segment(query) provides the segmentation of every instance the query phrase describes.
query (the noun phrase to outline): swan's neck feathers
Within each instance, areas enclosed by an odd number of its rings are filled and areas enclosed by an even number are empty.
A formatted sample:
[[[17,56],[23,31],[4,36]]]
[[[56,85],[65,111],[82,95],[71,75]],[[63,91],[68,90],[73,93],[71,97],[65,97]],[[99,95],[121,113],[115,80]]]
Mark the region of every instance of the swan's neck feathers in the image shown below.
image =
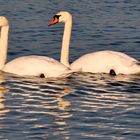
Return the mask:
[[[64,65],[69,67],[70,66],[69,61],[69,51],[70,39],[71,35],[72,23],[72,18],[69,19],[69,20],[65,22],[64,32],[63,37],[62,43],[61,56],[60,62],[64,64]]]
[[[9,26],[8,25],[6,26],[1,27],[0,42],[0,70],[3,68],[6,62],[7,55],[8,43],[8,36]]]

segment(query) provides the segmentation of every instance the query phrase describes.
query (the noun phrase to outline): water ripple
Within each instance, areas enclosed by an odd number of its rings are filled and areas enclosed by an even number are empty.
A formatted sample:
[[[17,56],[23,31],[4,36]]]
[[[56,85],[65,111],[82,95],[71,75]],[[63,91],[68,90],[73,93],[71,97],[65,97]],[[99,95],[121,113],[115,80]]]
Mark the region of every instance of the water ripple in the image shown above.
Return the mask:
[[[79,140],[83,139],[94,140],[92,139],[101,140],[138,140],[140,136],[139,132],[140,128],[139,122],[140,110],[140,97],[139,93],[140,89],[140,75],[128,75],[110,76],[105,74],[75,73],[72,77],[64,79],[49,79],[18,77],[0,72],[0,139],[3,140],[19,140],[40,140],[52,139],[63,140]],[[76,0],[67,1],[61,0],[61,2],[56,0],[52,1],[48,1],[44,0],[40,1],[34,0],[16,1],[18,0],[10,1],[0,0],[0,14],[8,17],[10,25],[9,40],[8,61],[19,56],[35,54],[38,55],[46,55],[59,60],[60,54],[60,49],[63,30],[63,25],[61,24],[48,28],[47,25],[53,15],[60,10],[69,10],[73,15],[73,26],[70,51],[70,61],[73,61],[83,54],[94,51],[103,50],[114,50],[124,52],[137,59],[140,60],[139,34],[140,30],[139,26],[140,20],[139,16],[140,6],[140,1],[136,0],[113,1],[109,0],[92,0],[84,1],[86,0],[74,1]]]

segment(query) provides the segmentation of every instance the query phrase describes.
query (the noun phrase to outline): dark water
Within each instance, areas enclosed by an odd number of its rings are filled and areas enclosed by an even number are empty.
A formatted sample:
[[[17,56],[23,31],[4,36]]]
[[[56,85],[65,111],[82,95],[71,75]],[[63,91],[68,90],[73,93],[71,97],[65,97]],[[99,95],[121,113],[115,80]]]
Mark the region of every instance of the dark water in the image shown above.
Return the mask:
[[[73,75],[72,77],[64,79],[51,79],[25,78],[17,77],[1,73],[0,78],[0,139],[5,140],[44,140],[48,139],[53,140],[122,140],[136,140],[140,139],[140,75],[131,75],[111,77],[111,76],[101,74],[79,73]],[[0,0],[0,15],[4,15],[8,17],[10,24],[8,61],[19,56],[34,54],[39,55],[46,55],[59,60],[61,41],[63,30],[63,23],[49,28],[46,26],[54,14],[61,10],[67,10],[73,14],[73,27],[70,52],[70,60],[71,62],[80,56],[91,51],[106,50],[114,50],[126,53],[140,61],[140,0],[123,0],[119,1],[115,0],[79,0],[77,1],[73,0],[69,1],[63,0],[53,0],[53,2],[45,0],[10,0]]]

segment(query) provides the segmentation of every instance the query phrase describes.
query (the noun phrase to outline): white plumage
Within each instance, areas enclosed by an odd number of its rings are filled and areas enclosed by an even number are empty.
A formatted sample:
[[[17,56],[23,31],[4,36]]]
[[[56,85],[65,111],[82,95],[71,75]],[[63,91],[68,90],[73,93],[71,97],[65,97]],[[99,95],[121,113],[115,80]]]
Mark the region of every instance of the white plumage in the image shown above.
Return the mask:
[[[2,70],[6,72],[7,72],[19,75],[28,76],[41,76],[39,75],[44,74],[45,77],[65,77],[69,76],[72,71],[68,68],[54,59],[44,56],[40,56],[32,55],[30,56],[25,56],[17,58],[13,60],[6,64]]]
[[[98,73],[110,73],[111,69],[112,70],[116,73],[114,74],[133,74],[140,73],[140,67],[139,62],[135,59],[125,54],[120,52],[110,51],[101,51],[89,53],[82,56],[75,61],[70,65],[69,62],[69,47],[71,34],[72,24],[72,16],[69,12],[65,11],[61,11],[55,15],[53,21],[48,25],[52,25],[59,22],[64,22],[65,24],[63,37],[62,44],[61,59],[61,63],[62,63],[67,66],[68,66],[72,69],[81,71],[85,72]]]
[[[71,64],[71,68],[74,69],[78,69],[85,72],[100,73],[108,73],[111,71],[109,70],[114,70],[116,74],[132,74],[139,73],[140,71],[140,67],[139,62],[135,59],[125,54],[120,52],[110,51],[99,51],[97,52],[89,53],[85,55],[82,56]]]
[[[40,76],[40,75],[44,77],[67,77],[72,74],[73,71],[71,70],[63,64],[51,58],[44,56],[39,56],[33,55],[29,56],[25,56],[17,58],[11,61],[6,64],[7,54],[8,42],[8,38],[9,24],[7,19],[5,18],[7,17],[0,16],[0,25],[1,29],[0,40],[0,70],[4,71],[5,72],[11,73],[22,76]]]

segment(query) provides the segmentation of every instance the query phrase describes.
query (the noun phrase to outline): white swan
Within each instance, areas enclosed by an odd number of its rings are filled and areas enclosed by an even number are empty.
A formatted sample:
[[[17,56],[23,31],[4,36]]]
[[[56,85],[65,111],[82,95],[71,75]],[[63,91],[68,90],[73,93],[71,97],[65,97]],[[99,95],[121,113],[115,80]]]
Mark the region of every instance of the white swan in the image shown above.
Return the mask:
[[[62,46],[61,57],[60,62],[67,66],[68,66],[72,69],[74,69],[79,70],[84,72],[101,73],[109,73],[114,75],[121,74],[133,74],[140,73],[140,67],[139,62],[135,59],[123,53],[114,51],[101,51],[89,53],[82,56],[75,61],[70,65],[69,62],[69,48],[70,40],[72,25],[72,15],[68,12],[64,11],[60,11],[60,12],[56,14],[53,18],[53,19],[49,24],[49,26],[59,22],[64,22],[65,24],[63,38],[62,42]]]
[[[6,64],[7,53],[8,43],[8,38],[9,24],[7,18],[3,16],[0,16],[0,25],[1,29],[0,36],[0,70],[4,71],[5,72],[11,73],[22,76],[32,76],[49,77],[66,77],[70,75],[73,71],[69,68],[57,61],[51,58],[43,56],[39,56],[33,55],[29,56],[25,56],[17,58]]]

